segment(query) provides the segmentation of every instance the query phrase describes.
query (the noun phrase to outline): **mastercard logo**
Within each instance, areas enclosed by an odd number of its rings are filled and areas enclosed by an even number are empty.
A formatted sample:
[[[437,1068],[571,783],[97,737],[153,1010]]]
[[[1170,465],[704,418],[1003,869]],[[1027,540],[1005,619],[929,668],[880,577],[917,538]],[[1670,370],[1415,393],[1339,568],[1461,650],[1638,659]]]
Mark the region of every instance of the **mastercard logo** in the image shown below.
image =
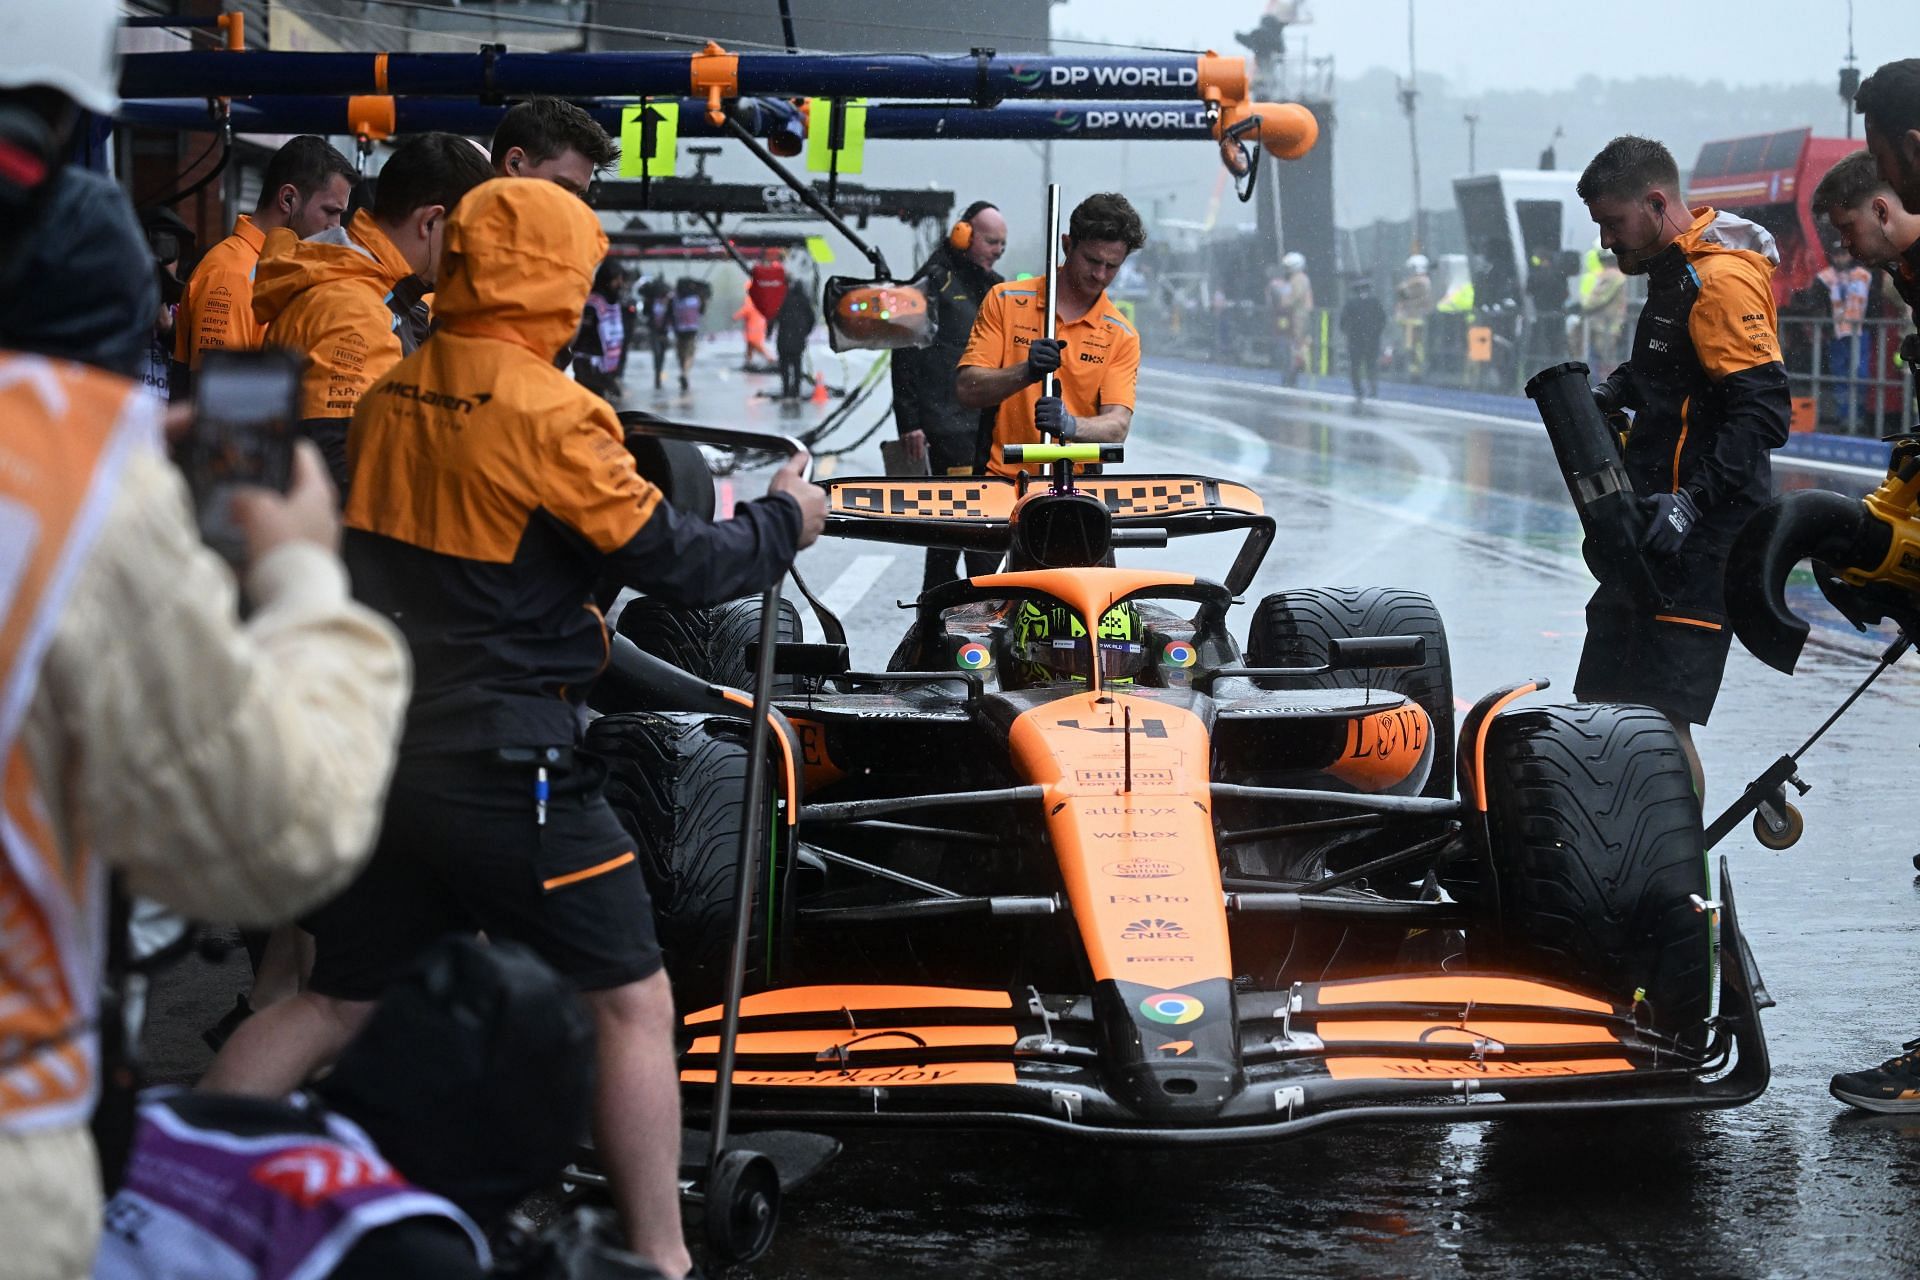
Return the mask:
[[[1196,997],[1175,993],[1160,993],[1145,998],[1139,1006],[1143,1014],[1155,1022],[1172,1025],[1181,1025],[1197,1020],[1204,1012],[1204,1004]]]
[[[1180,641],[1168,642],[1163,651],[1163,664],[1181,668],[1191,668],[1197,662],[1197,653],[1193,645]]]
[[[957,651],[956,660],[961,669],[976,670],[989,666],[991,662],[991,654],[986,646],[976,642],[968,642]]]

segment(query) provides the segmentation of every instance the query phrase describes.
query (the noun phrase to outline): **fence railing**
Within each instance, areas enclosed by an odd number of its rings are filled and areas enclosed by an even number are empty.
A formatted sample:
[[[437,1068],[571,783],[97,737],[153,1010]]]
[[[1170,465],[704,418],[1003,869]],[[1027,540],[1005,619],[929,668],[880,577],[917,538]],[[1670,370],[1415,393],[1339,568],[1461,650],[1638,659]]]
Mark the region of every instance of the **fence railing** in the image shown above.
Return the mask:
[[[1417,323],[1403,323],[1390,315],[1381,355],[1382,378],[1515,395],[1532,372],[1561,360],[1580,359],[1602,376],[1628,354],[1638,307],[1617,327],[1597,318],[1553,314],[1530,320],[1517,305],[1507,303],[1466,313],[1430,312]],[[1843,337],[1827,317],[1784,317],[1778,335],[1794,398],[1794,429],[1873,438],[1917,429],[1913,370],[1899,359],[1900,342],[1915,328],[1905,316],[1857,320]],[[1299,334],[1282,326],[1272,308],[1244,300],[1210,306],[1157,300],[1140,303],[1137,314],[1151,352],[1308,374],[1335,377],[1348,372],[1348,355],[1333,311],[1318,309]]]

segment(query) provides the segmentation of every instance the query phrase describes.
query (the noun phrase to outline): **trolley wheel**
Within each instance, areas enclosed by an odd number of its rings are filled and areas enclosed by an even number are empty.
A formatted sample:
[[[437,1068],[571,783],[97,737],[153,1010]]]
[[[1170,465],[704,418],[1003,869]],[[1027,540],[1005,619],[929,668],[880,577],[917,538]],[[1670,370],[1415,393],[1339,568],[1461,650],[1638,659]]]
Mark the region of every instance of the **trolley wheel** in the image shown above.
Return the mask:
[[[1764,847],[1778,851],[1793,847],[1805,832],[1805,821],[1802,814],[1794,804],[1782,801],[1780,805],[1781,825],[1777,831],[1769,821],[1763,811],[1756,810],[1752,820],[1752,827],[1755,838]]]
[[[750,1262],[762,1256],[770,1246],[778,1224],[781,1183],[774,1165],[766,1156],[747,1150],[730,1150],[722,1155],[705,1192],[706,1210],[704,1224],[706,1241],[717,1257],[730,1264]]]

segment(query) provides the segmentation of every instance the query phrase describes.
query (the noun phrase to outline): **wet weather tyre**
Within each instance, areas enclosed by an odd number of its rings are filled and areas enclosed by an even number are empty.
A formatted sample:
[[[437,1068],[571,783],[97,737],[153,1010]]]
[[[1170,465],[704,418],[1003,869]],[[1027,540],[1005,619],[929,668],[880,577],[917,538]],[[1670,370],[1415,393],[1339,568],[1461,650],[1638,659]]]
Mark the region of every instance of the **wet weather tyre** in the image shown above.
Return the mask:
[[[677,1005],[687,1012],[719,1003],[724,991],[738,890],[736,873],[748,757],[746,721],[728,717],[686,713],[632,712],[599,717],[587,729],[586,746],[607,761],[607,800],[635,842],[654,909],[655,925]],[[749,939],[749,958],[760,956],[764,946],[764,916],[756,911]],[[749,963],[749,990],[756,970]]]
[[[1703,1047],[1712,994],[1712,921],[1690,899],[1709,897],[1699,804],[1680,739],[1663,714],[1645,707],[1597,704],[1533,708],[1503,713],[1488,728],[1486,751],[1489,860],[1494,878],[1493,892],[1477,891],[1475,905],[1487,917],[1474,958],[1507,970],[1569,983],[1625,1002],[1643,990],[1651,1028],[1695,1051]]]
[[[619,615],[616,630],[641,649],[701,679],[752,693],[755,677],[747,661],[748,645],[758,643],[762,600],[758,595],[736,599],[711,608],[685,608],[644,596],[629,602]],[[781,599],[777,643],[804,640],[803,621],[792,602]],[[775,677],[774,693],[779,696],[797,691],[794,676]]]
[[[1249,665],[1258,667],[1323,665],[1328,659],[1330,639],[1417,634],[1426,640],[1426,661],[1421,667],[1404,669],[1357,668],[1312,676],[1261,679],[1263,688],[1339,689],[1368,687],[1402,693],[1425,709],[1432,725],[1433,757],[1423,796],[1450,797],[1454,791],[1455,712],[1447,638],[1441,614],[1428,595],[1415,591],[1385,587],[1292,589],[1264,597],[1251,621],[1246,652]]]

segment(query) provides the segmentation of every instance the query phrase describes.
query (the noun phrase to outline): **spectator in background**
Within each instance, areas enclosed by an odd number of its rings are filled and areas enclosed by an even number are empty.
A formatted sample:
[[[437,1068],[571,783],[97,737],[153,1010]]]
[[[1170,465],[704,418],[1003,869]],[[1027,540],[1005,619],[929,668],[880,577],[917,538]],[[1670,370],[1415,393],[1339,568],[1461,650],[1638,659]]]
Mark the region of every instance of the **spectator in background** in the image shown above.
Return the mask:
[[[1339,327],[1345,340],[1354,395],[1353,407],[1356,413],[1363,412],[1367,398],[1378,396],[1378,371],[1387,319],[1384,308],[1375,296],[1371,280],[1361,278],[1354,283],[1352,296],[1348,299],[1340,314]]]
[[[624,362],[625,342],[625,322],[621,308],[627,289],[627,276],[621,265],[608,258],[599,265],[582,316],[580,328],[574,340],[572,365],[576,381],[618,408],[621,396],[619,371]]]
[[[1595,377],[1605,378],[1624,356],[1623,342],[1626,335],[1627,292],[1625,275],[1619,268],[1617,255],[1602,248],[1598,253],[1599,272],[1583,279],[1580,311],[1585,328],[1588,356]]]
[[[1870,345],[1863,340],[1863,324],[1873,286],[1873,274],[1854,259],[1845,247],[1838,245],[1828,248],[1829,264],[1815,276],[1827,293],[1829,324],[1825,354],[1825,372],[1830,395],[1819,396],[1823,406],[1822,420],[1852,430],[1858,426],[1862,411],[1861,383],[1869,374]]]
[[[690,375],[709,297],[708,285],[691,277],[682,277],[675,285],[670,304],[669,323],[673,336],[679,370],[679,389],[683,394],[690,389]]]
[[[349,477],[346,443],[348,425],[362,393],[425,337],[416,324],[416,304],[432,289],[439,262],[446,217],[467,191],[492,176],[486,160],[467,139],[448,133],[426,133],[407,138],[388,159],[377,180],[373,207],[357,213],[351,223],[301,241],[288,227],[269,234],[254,281],[254,315],[267,326],[266,342],[307,358],[299,408],[302,432],[321,447],[337,489],[345,495]]]
[[[127,890],[196,917],[266,923],[286,918],[340,888],[363,861],[390,769],[406,695],[406,657],[392,628],[350,601],[335,547],[339,526],[319,457],[302,446],[287,494],[253,490],[237,497],[234,513],[249,542],[243,576],[252,614],[238,620],[234,573],[200,541],[183,481],[160,451],[160,404],[132,382],[151,343],[158,298],[151,253],[125,194],[106,176],[60,163],[81,111],[114,112],[118,0],[15,1],[7,7],[8,57],[0,62],[0,103],[11,115],[0,202],[0,433],[0,496],[15,562],[0,591],[0,754],[6,769],[0,891],[8,926],[0,932],[0,1240],[9,1280],[69,1280],[88,1273],[100,1227],[101,1170],[87,1128],[100,1084],[118,1064],[100,1060],[105,868],[118,872]]]
[[[1314,295],[1304,256],[1297,252],[1287,252],[1282,259],[1283,274],[1276,292],[1276,303],[1278,307],[1279,361],[1285,385],[1294,386],[1309,367],[1313,346]]]
[[[655,277],[648,280],[642,288],[640,310],[640,320],[645,330],[652,359],[655,391],[662,390],[666,356],[672,341],[672,321],[673,291],[663,278]]]
[[[809,339],[817,321],[817,314],[811,299],[809,285],[803,281],[793,281],[785,291],[777,322],[775,341],[782,384],[781,397],[783,401],[798,401],[804,376],[803,365]]]
[[[1427,320],[1435,308],[1429,258],[1416,252],[1406,260],[1402,277],[1395,290],[1394,317],[1397,333],[1395,366],[1410,378],[1417,379],[1425,370],[1425,343]]]
[[[618,159],[618,146],[594,118],[576,104],[552,97],[536,97],[511,106],[498,124],[491,142],[490,157],[495,176],[546,179],[584,199],[597,175]]]
[[[253,350],[264,343],[265,323],[255,317],[252,298],[256,271],[268,233],[284,227],[295,239],[304,240],[341,225],[358,175],[352,162],[318,136],[295,137],[280,148],[268,162],[253,213],[237,216],[232,234],[211,247],[192,270],[176,319],[174,352],[176,394],[184,396],[206,350]]]

